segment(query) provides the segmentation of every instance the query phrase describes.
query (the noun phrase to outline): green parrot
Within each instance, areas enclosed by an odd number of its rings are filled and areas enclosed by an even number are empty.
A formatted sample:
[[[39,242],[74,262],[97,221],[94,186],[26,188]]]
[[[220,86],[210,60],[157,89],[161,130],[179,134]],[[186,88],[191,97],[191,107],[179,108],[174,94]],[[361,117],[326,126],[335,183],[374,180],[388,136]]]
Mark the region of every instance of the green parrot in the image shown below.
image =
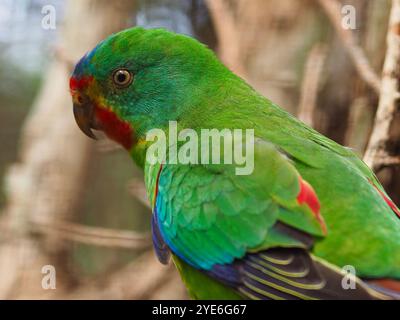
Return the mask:
[[[166,264],[172,258],[192,298],[201,299],[399,299],[400,285],[400,211],[390,199],[373,173],[352,151],[321,135],[255,91],[252,87],[222,64],[211,50],[194,39],[162,29],[147,29],[135,27],[112,35],[100,43],[77,63],[70,80],[74,115],[80,129],[89,137],[96,138],[92,130],[100,130],[124,147],[144,173],[146,188],[152,207],[152,232],[154,248],[159,261]],[[255,138],[253,147],[254,169],[249,175],[237,175],[234,164],[149,162],[146,154],[154,142],[146,138],[153,129],[162,129],[169,138],[168,129],[171,121],[176,121],[179,130],[190,128],[200,135],[201,129],[253,129]]]

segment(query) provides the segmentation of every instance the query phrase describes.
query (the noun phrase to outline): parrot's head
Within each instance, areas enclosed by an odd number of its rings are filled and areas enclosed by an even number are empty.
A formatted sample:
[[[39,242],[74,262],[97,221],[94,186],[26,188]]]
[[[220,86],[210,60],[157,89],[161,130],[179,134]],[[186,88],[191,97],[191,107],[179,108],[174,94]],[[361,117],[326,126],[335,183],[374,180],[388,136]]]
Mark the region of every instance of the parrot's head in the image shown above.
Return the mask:
[[[104,131],[107,136],[116,141],[130,151],[144,140],[149,129],[166,128],[170,120],[178,121],[189,116],[191,109],[198,108],[201,100],[213,90],[207,88],[215,87],[216,79],[228,70],[218,61],[213,52],[197,41],[189,37],[177,34],[161,29],[147,29],[136,27],[115,34],[100,43],[79,61],[70,79],[70,88],[73,99],[74,116],[79,127],[88,136],[94,138],[93,129]]]

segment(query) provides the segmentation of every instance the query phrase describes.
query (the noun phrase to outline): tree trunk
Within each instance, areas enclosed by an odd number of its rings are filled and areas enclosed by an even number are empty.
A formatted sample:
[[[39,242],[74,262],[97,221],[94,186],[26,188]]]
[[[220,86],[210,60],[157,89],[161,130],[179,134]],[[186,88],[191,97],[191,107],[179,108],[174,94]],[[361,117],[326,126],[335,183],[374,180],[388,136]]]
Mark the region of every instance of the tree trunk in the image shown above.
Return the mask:
[[[3,234],[5,238],[0,248],[0,298],[49,298],[55,290],[42,290],[41,283],[43,275],[41,271],[43,265],[53,265],[56,269],[58,291],[71,285],[71,277],[64,266],[68,265],[65,260],[68,255],[68,248],[63,241],[53,234],[40,241],[32,236],[30,228],[32,222],[51,223],[55,221],[71,220],[78,208],[80,201],[85,195],[83,186],[86,171],[90,164],[91,142],[78,129],[73,119],[71,100],[68,89],[68,80],[72,64],[104,37],[127,26],[128,22],[133,18],[133,0],[108,1],[104,0],[88,0],[84,1],[70,0],[67,5],[65,27],[62,33],[63,49],[59,49],[59,55],[52,61],[44,78],[42,87],[22,130],[19,157],[20,161],[10,168],[6,177],[7,189],[7,204],[2,220]]]

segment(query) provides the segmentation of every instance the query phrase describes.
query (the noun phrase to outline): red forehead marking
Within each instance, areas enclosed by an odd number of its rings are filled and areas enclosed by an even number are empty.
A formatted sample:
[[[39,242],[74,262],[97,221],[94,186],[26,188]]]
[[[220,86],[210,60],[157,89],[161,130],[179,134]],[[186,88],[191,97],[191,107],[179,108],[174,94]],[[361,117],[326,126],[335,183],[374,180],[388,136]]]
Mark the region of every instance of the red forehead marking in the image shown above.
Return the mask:
[[[76,91],[81,90],[87,88],[89,84],[93,81],[93,76],[84,76],[78,79],[74,77],[71,77],[70,80],[69,84],[71,92],[72,91]]]
[[[121,144],[125,149],[130,150],[134,143],[134,135],[132,127],[129,123],[118,118],[118,116],[112,111],[102,107],[96,106],[95,112],[96,120],[101,124],[101,128],[108,137],[113,140]]]

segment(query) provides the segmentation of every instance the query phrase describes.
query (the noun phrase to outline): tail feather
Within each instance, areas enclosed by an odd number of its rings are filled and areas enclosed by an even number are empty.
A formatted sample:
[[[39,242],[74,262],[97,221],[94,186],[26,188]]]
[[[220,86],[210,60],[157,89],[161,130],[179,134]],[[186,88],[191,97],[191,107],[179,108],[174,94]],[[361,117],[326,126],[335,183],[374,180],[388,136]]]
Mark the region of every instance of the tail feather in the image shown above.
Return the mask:
[[[393,299],[400,300],[400,281],[391,279],[380,279],[378,280],[370,280],[365,281],[368,285],[370,287],[376,291],[377,291],[385,295],[392,297]]]
[[[306,249],[292,248],[275,248],[255,253],[249,253],[243,258],[230,265],[219,265],[207,274],[235,288],[240,294],[249,299],[272,299],[283,300],[294,299],[317,300],[353,299],[357,300],[396,299],[395,295],[383,290],[379,290],[357,278],[353,278],[355,286],[348,288],[342,285],[344,277],[340,269],[312,255]],[[229,280],[225,274],[230,274]]]

